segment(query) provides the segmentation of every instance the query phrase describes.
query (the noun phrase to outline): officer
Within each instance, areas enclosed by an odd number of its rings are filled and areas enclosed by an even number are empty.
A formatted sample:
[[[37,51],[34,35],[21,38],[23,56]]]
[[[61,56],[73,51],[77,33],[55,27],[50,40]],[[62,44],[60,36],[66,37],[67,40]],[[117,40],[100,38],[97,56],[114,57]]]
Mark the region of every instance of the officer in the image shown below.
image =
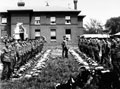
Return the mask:
[[[63,40],[61,46],[62,44],[62,57],[65,58],[63,57],[68,58],[68,47],[67,43],[68,39],[66,39],[66,36],[63,36]]]
[[[61,44],[62,48],[62,56],[64,59],[65,55],[65,48],[64,50],[65,46],[66,38],[67,37],[63,36],[63,40]]]
[[[66,38],[65,47],[65,58],[68,58],[68,48],[69,50],[68,45],[68,38]]]

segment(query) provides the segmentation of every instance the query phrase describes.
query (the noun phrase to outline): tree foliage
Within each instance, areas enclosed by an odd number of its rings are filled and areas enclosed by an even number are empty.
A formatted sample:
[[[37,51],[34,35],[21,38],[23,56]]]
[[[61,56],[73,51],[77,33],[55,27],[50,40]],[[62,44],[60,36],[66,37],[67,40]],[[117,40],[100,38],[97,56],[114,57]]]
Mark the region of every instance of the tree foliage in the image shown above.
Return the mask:
[[[113,17],[109,19],[108,19],[105,25],[106,29],[108,29],[110,34],[114,34],[120,32],[120,17]]]
[[[84,33],[87,34],[98,34],[103,32],[103,25],[98,21],[94,19],[90,19],[90,22],[84,25],[85,26],[85,30]]]

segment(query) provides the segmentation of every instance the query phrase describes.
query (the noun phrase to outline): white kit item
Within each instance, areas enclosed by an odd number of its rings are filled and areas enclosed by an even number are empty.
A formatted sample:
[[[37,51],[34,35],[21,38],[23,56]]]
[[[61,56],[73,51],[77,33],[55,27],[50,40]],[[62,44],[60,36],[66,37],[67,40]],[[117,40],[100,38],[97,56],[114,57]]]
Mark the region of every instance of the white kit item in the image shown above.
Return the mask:
[[[84,65],[88,65],[88,63],[83,60],[79,55],[80,54],[77,54],[74,50],[70,49],[69,52],[71,52],[72,56],[73,54],[76,60],[77,58],[78,62],[79,62]]]

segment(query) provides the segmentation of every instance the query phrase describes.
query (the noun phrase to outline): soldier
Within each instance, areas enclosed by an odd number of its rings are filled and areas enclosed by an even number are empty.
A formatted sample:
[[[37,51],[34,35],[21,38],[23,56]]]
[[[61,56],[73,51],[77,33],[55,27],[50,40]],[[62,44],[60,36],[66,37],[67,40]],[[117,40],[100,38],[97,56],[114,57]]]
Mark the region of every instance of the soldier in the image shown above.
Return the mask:
[[[88,56],[94,60],[95,60],[94,54],[92,41],[91,40],[93,39],[90,39],[88,46],[89,50],[88,49],[89,54],[90,55]]]
[[[82,66],[80,69],[80,73],[79,74],[76,78],[76,82],[75,80],[76,85],[80,87],[81,88],[83,88],[86,84],[90,76],[90,73],[87,68],[86,70],[86,67]]]
[[[65,58],[68,58],[68,48],[69,50],[68,45],[68,38],[66,38],[65,49]]]
[[[8,45],[5,45],[5,48],[3,50],[3,54],[1,56],[1,61],[3,64],[3,68],[1,80],[6,80],[10,79],[11,73],[12,73],[11,66],[10,52],[9,47],[8,49]]]
[[[66,38],[67,37],[63,36],[63,40],[61,44],[62,46],[62,56],[64,59],[65,55],[65,48],[64,50],[65,46]]]
[[[22,56],[22,47],[20,43],[20,41],[16,41],[16,45],[17,57],[17,62],[16,66],[18,70],[19,68],[22,64],[23,57]]]
[[[63,41],[61,45],[62,45],[62,57],[65,58],[63,57],[68,58],[68,43],[67,45],[68,38],[67,40],[65,36],[63,36]]]

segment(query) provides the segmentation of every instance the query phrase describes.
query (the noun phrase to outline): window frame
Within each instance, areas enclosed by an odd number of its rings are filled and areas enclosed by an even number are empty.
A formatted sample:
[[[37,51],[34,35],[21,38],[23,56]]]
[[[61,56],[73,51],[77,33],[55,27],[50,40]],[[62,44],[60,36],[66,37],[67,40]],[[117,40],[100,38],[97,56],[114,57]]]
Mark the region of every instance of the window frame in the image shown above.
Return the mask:
[[[65,24],[71,24],[71,16],[65,16]]]
[[[50,18],[50,24],[52,25],[56,25],[56,18],[57,17],[53,16],[51,17]],[[52,18],[53,18],[53,19],[52,20]]]
[[[41,20],[40,16],[35,16],[34,21],[35,26],[36,25],[40,25],[40,20]]]
[[[66,29],[65,30],[65,35],[68,39],[70,41],[72,39],[71,32],[71,29]],[[69,30],[70,32],[67,32],[67,30]]]
[[[2,25],[3,24],[7,24],[7,17],[2,17],[1,20]],[[3,20],[4,18],[4,22]]]
[[[55,42],[57,41],[56,29],[50,29],[50,41]],[[55,32],[53,36],[51,33],[53,32]],[[51,39],[54,38],[56,39]]]
[[[38,37],[42,36],[41,35],[41,30],[39,29],[35,29],[35,38]],[[39,31],[39,36],[36,36],[36,32],[37,34]]]

